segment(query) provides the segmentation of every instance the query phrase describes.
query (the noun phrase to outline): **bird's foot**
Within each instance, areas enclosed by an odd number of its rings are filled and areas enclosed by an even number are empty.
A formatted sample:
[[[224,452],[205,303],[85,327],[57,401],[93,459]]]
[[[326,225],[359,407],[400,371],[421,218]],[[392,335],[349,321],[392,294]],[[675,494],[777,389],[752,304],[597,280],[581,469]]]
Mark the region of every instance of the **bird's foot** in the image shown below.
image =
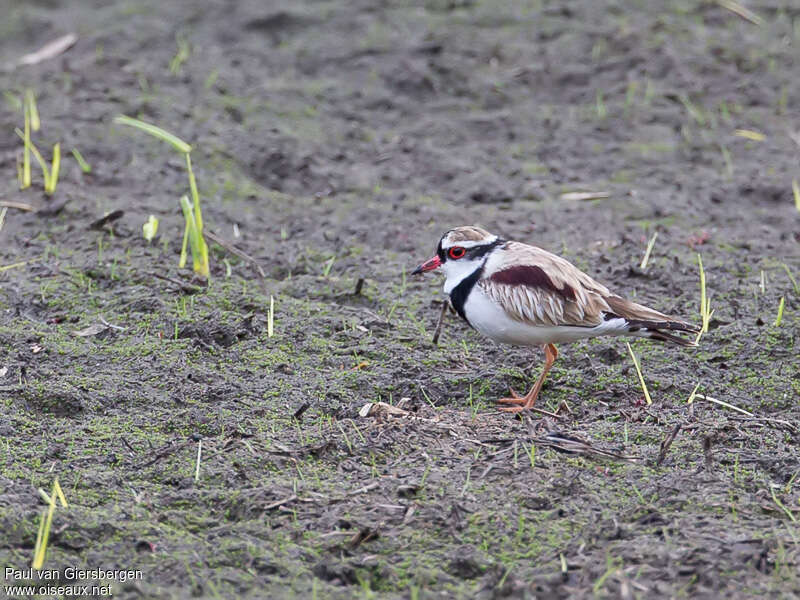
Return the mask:
[[[512,413],[519,413],[528,410],[528,408],[524,406],[514,406],[512,407],[498,407],[498,410],[503,412]]]
[[[537,383],[526,395],[521,397],[512,390],[510,390],[512,397],[510,398],[500,398],[497,402],[501,404],[513,404],[518,406],[506,407],[498,407],[498,410],[504,412],[519,413],[519,412],[533,408],[539,393],[539,386]]]
[[[510,390],[511,397],[501,398],[497,400],[497,403],[504,404],[524,404],[527,399],[518,395],[512,388]],[[500,408],[504,411],[505,409]]]

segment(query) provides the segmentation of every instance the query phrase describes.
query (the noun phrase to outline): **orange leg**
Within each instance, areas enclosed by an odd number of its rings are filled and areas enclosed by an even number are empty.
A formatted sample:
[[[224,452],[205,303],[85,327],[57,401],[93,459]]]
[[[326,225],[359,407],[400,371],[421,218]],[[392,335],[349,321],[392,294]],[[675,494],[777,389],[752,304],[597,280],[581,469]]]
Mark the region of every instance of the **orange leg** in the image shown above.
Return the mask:
[[[530,391],[525,396],[521,397],[511,390],[511,397],[498,399],[498,403],[519,405],[511,407],[500,407],[499,410],[506,412],[517,413],[533,407],[548,373],[558,356],[558,352],[556,348],[553,344],[548,344],[544,346],[545,354],[545,364],[542,373]]]

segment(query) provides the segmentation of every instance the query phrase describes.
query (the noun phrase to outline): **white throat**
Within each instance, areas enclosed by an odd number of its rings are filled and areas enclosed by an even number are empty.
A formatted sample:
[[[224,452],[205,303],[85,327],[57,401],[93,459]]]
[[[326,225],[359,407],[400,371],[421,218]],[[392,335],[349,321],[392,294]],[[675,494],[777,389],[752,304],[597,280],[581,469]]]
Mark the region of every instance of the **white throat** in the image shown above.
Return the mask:
[[[444,285],[444,292],[449,295],[455,287],[465,279],[474,273],[476,269],[479,269],[485,261],[485,256],[478,259],[472,260],[446,260],[442,266],[442,270],[446,278]]]

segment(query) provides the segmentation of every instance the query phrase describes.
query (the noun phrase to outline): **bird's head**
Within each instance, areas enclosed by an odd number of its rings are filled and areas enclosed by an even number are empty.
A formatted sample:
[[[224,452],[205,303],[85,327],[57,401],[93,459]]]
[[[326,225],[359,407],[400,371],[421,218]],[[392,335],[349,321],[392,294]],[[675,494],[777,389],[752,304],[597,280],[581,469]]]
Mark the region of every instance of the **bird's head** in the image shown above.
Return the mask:
[[[498,237],[479,227],[473,226],[461,226],[446,232],[440,239],[435,256],[424,262],[415,269],[411,274],[418,274],[441,268],[447,280],[446,287],[453,287],[464,278],[470,275],[483,264],[487,253],[502,242]]]

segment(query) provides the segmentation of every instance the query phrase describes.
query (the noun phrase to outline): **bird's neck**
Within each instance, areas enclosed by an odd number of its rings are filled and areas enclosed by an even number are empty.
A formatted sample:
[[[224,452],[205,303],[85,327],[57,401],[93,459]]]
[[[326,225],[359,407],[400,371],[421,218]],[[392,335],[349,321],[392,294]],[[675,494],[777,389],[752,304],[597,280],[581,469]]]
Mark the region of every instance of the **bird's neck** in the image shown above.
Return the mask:
[[[449,290],[447,285],[451,280],[448,279],[445,286],[445,292],[449,294],[450,298],[451,304],[456,311],[467,323],[471,325],[465,313],[465,303],[471,291],[482,275],[485,259],[469,274],[454,283]]]

